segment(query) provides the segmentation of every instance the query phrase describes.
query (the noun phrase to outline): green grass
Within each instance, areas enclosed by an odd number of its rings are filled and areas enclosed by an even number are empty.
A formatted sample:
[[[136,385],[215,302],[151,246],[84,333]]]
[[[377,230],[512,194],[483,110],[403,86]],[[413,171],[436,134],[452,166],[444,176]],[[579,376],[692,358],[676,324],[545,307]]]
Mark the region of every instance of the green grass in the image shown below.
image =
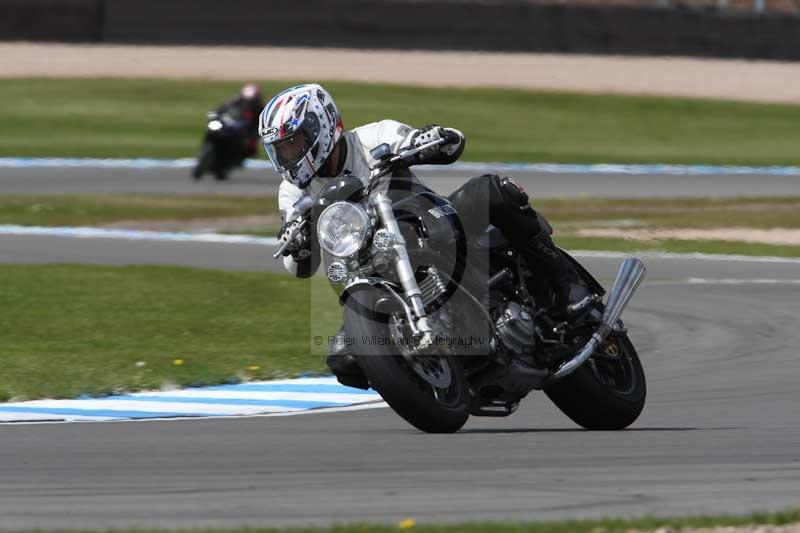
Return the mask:
[[[166,383],[182,385],[225,382],[240,377],[268,378],[326,369],[323,355],[326,346],[315,347],[312,337],[330,335],[340,327],[341,314],[333,293],[323,280],[303,281],[272,273],[228,272],[166,267],[133,267],[0,265],[0,293],[3,370],[0,374],[0,400],[104,394],[115,391],[157,388]],[[180,366],[173,364],[177,358],[184,361]],[[310,283],[320,284],[313,291]]]
[[[696,528],[771,524],[780,526],[800,522],[800,510],[791,510],[786,512],[772,513],[762,513],[743,516],[727,516],[672,518],[608,519],[552,522],[521,522],[471,523],[448,525],[432,525],[424,524],[414,525],[410,522],[393,526],[389,525],[365,524],[346,525],[327,528],[262,528],[258,527],[229,529],[210,528],[202,529],[160,530],[146,529],[112,530],[119,533],[208,533],[389,533],[403,530],[419,533],[623,533],[634,530],[643,531],[652,531],[661,527],[677,529],[688,527]],[[112,532],[110,530],[79,530],[88,533]]]
[[[347,128],[388,117],[418,126],[430,123],[448,124],[463,130],[469,138],[464,160],[483,161],[508,161],[750,164],[757,165],[800,164],[800,106],[680,99],[569,94],[490,89],[445,89],[327,82],[343,113]],[[203,131],[205,113],[238,90],[238,83],[201,80],[98,79],[33,79],[0,79],[0,156],[182,157],[195,155]],[[264,81],[263,90],[269,95],[290,84],[284,82]]]
[[[272,196],[244,196],[238,197],[218,195],[194,196],[164,195],[160,196],[124,194],[120,195],[99,194],[95,195],[0,195],[0,224],[10,224],[44,226],[90,226],[121,221],[144,221],[183,220],[277,214],[277,199]]]
[[[609,199],[605,198],[574,198],[534,200],[533,205],[555,224],[568,227],[592,225],[599,226],[625,221],[626,227],[649,228],[659,227],[680,228],[738,227],[757,228],[800,228],[800,196],[789,197]],[[273,196],[235,196],[219,195],[189,196],[171,195],[96,194],[92,195],[0,195],[0,224],[43,225],[93,225],[122,221],[191,220],[201,218],[217,218],[277,214],[277,199]]]

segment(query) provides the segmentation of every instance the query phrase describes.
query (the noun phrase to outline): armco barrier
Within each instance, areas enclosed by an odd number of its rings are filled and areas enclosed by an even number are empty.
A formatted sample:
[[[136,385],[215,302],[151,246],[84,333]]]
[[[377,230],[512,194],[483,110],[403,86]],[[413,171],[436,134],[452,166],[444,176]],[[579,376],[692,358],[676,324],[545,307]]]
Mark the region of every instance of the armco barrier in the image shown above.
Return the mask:
[[[448,49],[685,55],[783,59],[800,59],[800,16],[781,14],[615,6],[544,5],[515,0],[224,0],[0,0],[4,13],[12,7],[28,14],[37,6],[61,6],[45,12],[13,31],[18,39],[27,26],[33,39],[42,38],[41,25],[54,27],[61,40],[75,40],[77,35],[86,35],[85,40],[125,43],[219,44],[254,44],[372,48]],[[67,30],[65,17],[54,20],[59,12],[75,13],[79,5],[96,16],[84,16],[81,29]],[[5,20],[0,23],[0,39],[9,39]]]
[[[675,9],[617,7],[611,8],[589,7],[578,9],[565,6],[562,30],[564,35],[565,51],[634,54],[679,55],[782,59],[800,59],[800,17],[783,14],[756,14],[745,12],[725,12]]]
[[[0,40],[26,40],[49,41],[89,42],[100,40],[102,32],[104,0],[0,0]]]
[[[514,35],[528,35],[527,22],[511,16],[497,6],[472,1],[448,2],[425,0],[414,2],[402,0],[271,0],[267,2],[248,0],[171,0],[167,2],[160,0],[107,0],[107,21],[104,34],[105,39],[116,42],[154,42],[224,44],[271,44],[275,45],[447,49],[527,49],[527,43],[515,43]],[[524,7],[511,7],[515,11],[526,14]]]

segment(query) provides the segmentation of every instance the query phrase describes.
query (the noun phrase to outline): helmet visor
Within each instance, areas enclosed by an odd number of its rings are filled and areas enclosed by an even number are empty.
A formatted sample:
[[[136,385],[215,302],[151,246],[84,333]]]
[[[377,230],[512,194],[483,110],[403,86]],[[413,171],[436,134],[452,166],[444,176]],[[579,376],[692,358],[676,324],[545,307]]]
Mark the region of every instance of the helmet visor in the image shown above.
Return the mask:
[[[315,114],[307,113],[305,118],[298,128],[291,133],[278,140],[268,143],[264,143],[265,150],[276,171],[283,172],[293,170],[310,152],[313,159],[316,154],[319,135],[319,122]],[[290,129],[288,123],[282,129]]]
[[[308,140],[302,135],[293,135],[271,144],[265,144],[266,153],[277,171],[286,171],[296,167],[299,162],[307,155],[311,148]]]

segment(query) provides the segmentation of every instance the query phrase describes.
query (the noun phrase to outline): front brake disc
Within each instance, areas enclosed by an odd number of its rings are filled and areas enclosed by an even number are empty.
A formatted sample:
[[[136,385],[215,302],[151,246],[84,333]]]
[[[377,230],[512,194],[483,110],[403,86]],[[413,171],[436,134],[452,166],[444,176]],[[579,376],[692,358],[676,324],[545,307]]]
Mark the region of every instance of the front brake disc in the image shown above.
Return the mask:
[[[406,357],[410,365],[419,376],[435,388],[443,389],[448,388],[452,381],[452,370],[446,358],[442,356],[432,355],[411,355]]]

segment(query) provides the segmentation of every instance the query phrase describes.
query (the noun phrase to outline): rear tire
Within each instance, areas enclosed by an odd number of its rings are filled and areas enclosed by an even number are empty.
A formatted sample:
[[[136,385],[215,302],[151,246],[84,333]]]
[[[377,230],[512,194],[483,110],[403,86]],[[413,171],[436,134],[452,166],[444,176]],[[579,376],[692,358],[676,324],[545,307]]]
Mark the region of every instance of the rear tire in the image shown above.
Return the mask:
[[[466,422],[469,416],[470,397],[469,388],[461,363],[456,355],[429,355],[415,357],[438,358],[434,362],[444,368],[449,367],[450,382],[446,389],[437,389],[421,377],[413,368],[396,344],[375,342],[371,339],[394,339],[383,313],[379,316],[375,311],[381,300],[394,297],[376,289],[364,289],[350,294],[344,308],[344,319],[345,329],[353,342],[352,350],[371,387],[378,391],[393,410],[416,428],[428,433],[452,433],[458,431]]]
[[[646,396],[646,381],[642,365],[634,347],[627,335],[614,336],[620,353],[616,362],[601,354],[595,354],[572,374],[544,390],[547,395],[559,409],[577,424],[588,430],[620,430],[629,426],[637,419],[644,407]],[[614,372],[615,364],[619,366],[618,372]]]

